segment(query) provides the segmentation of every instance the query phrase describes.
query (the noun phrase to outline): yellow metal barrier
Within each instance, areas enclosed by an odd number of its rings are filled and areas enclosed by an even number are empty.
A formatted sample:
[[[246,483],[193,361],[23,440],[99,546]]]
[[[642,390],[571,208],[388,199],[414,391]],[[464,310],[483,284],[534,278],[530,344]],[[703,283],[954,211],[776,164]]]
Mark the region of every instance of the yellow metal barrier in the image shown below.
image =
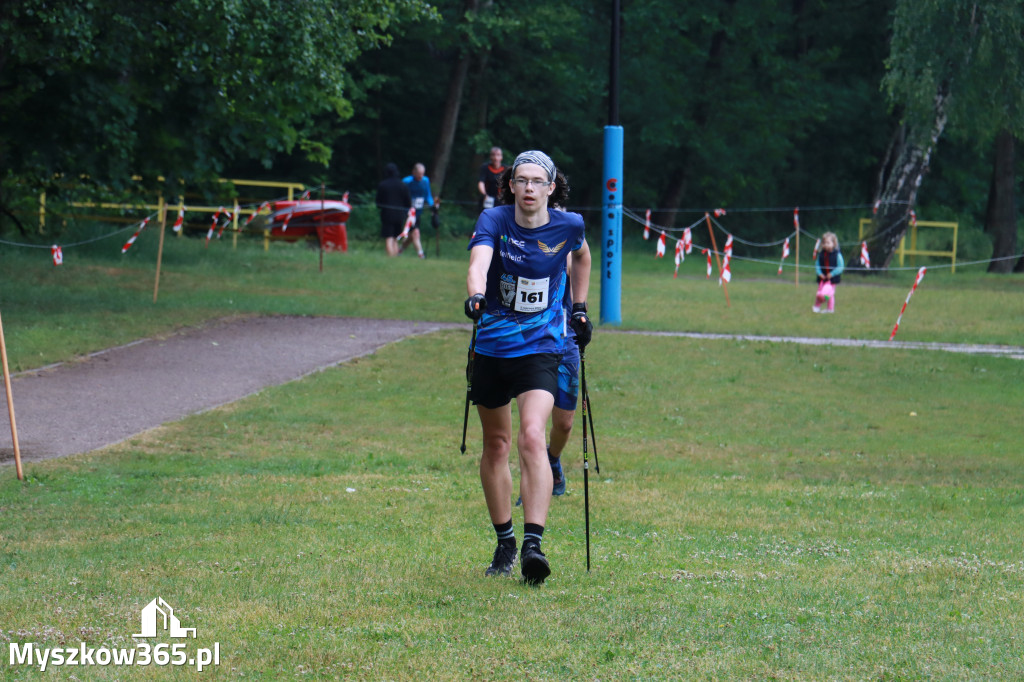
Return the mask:
[[[294,190],[305,191],[305,185],[301,183],[234,179],[219,179],[219,183],[230,183],[237,187],[258,187],[283,189],[287,191],[287,200],[294,200]],[[158,204],[134,204],[91,202],[71,202],[70,206],[78,208],[99,208],[103,209],[163,211],[170,206],[160,198]],[[237,195],[233,201],[233,216],[232,220],[233,246],[237,244],[237,236],[240,231],[238,220],[240,214],[253,215],[258,212],[258,207],[254,209],[243,209],[239,207]],[[40,197],[39,220],[39,232],[44,233],[46,218],[46,194],[42,193]],[[187,205],[188,212],[215,213],[223,209],[223,206],[202,206]],[[264,229],[264,249],[269,250],[270,233],[269,229]],[[179,197],[178,209],[185,208],[184,197]],[[110,220],[110,218],[96,218],[94,219]],[[179,232],[177,236],[182,237],[183,232]]]
[[[909,249],[905,248],[906,234],[900,241],[897,251],[900,267],[905,264],[905,256],[910,255],[912,265],[916,265],[916,256],[920,255],[924,256],[947,257],[951,258],[951,272],[955,273],[957,245],[958,239],[958,222],[917,221],[910,227],[911,244]],[[917,249],[917,232],[919,227],[953,229],[952,250],[948,251],[941,251],[921,250]],[[865,228],[872,223],[872,219],[860,218],[858,228],[858,241],[863,240]]]

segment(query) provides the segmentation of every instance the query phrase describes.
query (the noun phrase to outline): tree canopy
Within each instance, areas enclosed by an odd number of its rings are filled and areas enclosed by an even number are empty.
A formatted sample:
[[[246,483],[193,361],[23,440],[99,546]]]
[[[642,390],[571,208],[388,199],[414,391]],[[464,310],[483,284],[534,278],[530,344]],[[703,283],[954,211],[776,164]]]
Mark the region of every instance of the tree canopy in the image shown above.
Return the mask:
[[[118,0],[10,0],[0,5],[0,159],[5,178],[44,188],[62,174],[117,188],[134,176],[194,179],[226,174],[322,182],[357,192],[372,190],[389,160],[406,170],[423,161],[447,205],[474,204],[477,170],[493,144],[512,154],[530,147],[548,150],[570,177],[572,206],[599,205],[602,132],[606,117],[611,3],[588,0],[512,3],[495,0],[169,0],[155,4]],[[892,225],[905,224],[909,204],[925,204],[982,223],[992,168],[1001,168],[1000,197],[1020,186],[1011,147],[1024,128],[1024,7],[1016,0],[767,0],[753,4],[730,0],[623,0],[621,121],[626,133],[625,186],[627,203],[659,210],[658,222],[671,225],[680,211],[721,206],[863,205],[890,196]],[[1020,211],[1004,201],[998,215],[1015,235]],[[916,165],[908,186],[892,171],[912,157]],[[777,230],[777,220],[750,218],[751,229]]]
[[[278,0],[171,0],[154,4],[124,0],[17,0],[0,5],[0,167],[33,186],[46,186],[62,174],[115,187],[125,185],[133,175],[189,179],[214,177],[229,165],[247,160],[269,166],[275,155],[299,150],[322,163],[330,159],[330,129],[353,113],[346,91],[347,65],[366,50],[390,43],[390,30],[402,22],[435,17],[432,7],[420,0],[309,0],[300,4]],[[324,116],[333,122],[323,127]]]

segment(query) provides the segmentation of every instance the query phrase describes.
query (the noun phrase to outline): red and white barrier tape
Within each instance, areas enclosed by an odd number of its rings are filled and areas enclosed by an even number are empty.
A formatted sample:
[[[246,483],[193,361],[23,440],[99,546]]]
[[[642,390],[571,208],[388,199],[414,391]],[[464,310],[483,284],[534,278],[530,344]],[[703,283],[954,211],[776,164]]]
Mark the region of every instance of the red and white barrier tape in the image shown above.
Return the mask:
[[[215,229],[217,225],[220,214],[225,210],[221,206],[214,214],[210,227],[209,227],[205,242],[205,245],[208,246],[209,242],[212,238],[214,234]]]
[[[727,238],[724,249],[724,261],[722,267],[722,272],[720,278],[720,285],[723,282],[731,282],[731,269],[730,264],[732,255],[733,243],[733,236],[730,234]]]
[[[786,258],[790,255],[790,247],[789,238],[787,237],[784,241],[782,251],[782,255],[779,266],[778,270],[778,274],[782,274],[783,268],[783,263]]]
[[[923,277],[927,267],[921,267],[918,272],[912,288],[908,294],[900,312],[894,327],[891,333],[889,340],[892,341],[897,333],[902,317],[907,307],[912,296]]]
[[[401,234],[400,233],[399,239],[404,240],[409,236],[410,231],[415,223],[416,213],[416,208],[410,208]]]
[[[122,254],[126,253],[129,248],[133,245],[141,232],[145,229],[148,224],[150,217],[146,217],[141,223],[139,227],[136,231],[128,240],[122,247]]]

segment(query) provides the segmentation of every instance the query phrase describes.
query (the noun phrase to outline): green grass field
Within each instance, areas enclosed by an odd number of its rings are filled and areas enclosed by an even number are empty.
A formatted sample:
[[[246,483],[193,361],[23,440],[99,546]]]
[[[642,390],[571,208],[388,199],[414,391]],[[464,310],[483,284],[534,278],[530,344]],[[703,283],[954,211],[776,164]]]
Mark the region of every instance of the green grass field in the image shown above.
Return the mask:
[[[26,484],[0,467],[0,633],[5,679],[35,679],[39,671],[7,661],[8,642],[53,647],[134,647],[141,608],[160,595],[197,634],[187,650],[219,644],[221,662],[201,674],[218,679],[1020,679],[1024,674],[1022,627],[1024,480],[1019,414],[1024,401],[1024,361],[931,351],[818,347],[758,342],[605,334],[599,327],[586,358],[601,472],[590,471],[592,571],[586,572],[582,468],[578,430],[566,455],[569,492],[553,502],[544,542],[554,573],[542,588],[482,576],[494,544],[476,473],[479,427],[471,420],[467,455],[460,454],[467,332],[447,331],[396,343],[369,356],[85,455],[29,464]],[[388,261],[374,249],[327,256],[322,274],[315,251],[277,245],[271,250],[184,241],[168,244],[158,302],[154,306],[152,249],[119,260],[94,253],[56,269],[43,260],[0,252],[0,307],[12,365],[21,370],[229,315],[311,314],[461,321],[466,259],[458,244],[446,244],[444,259]],[[766,267],[734,265],[729,307],[696,258],[673,280],[671,263],[629,253],[624,267],[623,329],[886,339],[913,280],[913,272],[843,280],[835,316],[811,315],[809,273],[798,288]],[[1024,278],[929,270],[902,320],[900,340],[1020,344],[1024,307]],[[194,679],[194,669],[97,667],[50,669],[62,679]]]

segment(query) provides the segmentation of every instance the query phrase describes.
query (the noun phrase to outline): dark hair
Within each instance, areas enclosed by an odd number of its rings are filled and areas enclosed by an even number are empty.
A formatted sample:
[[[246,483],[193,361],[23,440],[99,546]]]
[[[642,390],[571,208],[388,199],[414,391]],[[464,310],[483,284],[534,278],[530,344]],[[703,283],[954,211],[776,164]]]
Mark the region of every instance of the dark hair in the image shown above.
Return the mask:
[[[549,208],[565,208],[570,190],[568,179],[560,170],[556,170],[555,188],[548,200]],[[500,205],[514,205],[514,197],[509,186],[513,176],[513,168],[509,167],[498,177],[498,184],[499,190],[497,202]]]

